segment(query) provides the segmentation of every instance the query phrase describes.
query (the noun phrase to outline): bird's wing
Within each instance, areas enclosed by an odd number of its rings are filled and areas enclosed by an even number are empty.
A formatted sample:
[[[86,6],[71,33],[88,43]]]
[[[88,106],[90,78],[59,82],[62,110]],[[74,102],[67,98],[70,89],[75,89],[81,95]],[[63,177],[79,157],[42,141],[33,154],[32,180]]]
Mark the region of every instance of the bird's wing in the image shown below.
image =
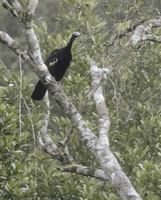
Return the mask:
[[[55,49],[55,51],[54,49],[46,60],[45,63],[48,67],[51,67],[55,65],[58,61],[58,49]]]

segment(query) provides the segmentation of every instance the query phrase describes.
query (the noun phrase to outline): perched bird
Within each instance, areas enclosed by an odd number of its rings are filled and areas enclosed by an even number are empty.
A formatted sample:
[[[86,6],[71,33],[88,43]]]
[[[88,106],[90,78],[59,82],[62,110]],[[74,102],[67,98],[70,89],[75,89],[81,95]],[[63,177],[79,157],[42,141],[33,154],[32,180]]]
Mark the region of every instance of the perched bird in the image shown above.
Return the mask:
[[[63,77],[65,73],[69,66],[72,59],[71,49],[72,45],[75,40],[80,34],[79,32],[74,32],[71,37],[68,43],[65,47],[58,49],[53,50],[49,56],[46,60],[45,63],[46,64],[51,75],[54,77],[56,81],[60,81]],[[39,80],[36,85],[31,97],[34,100],[40,100],[45,96],[46,90],[46,89],[42,82]]]

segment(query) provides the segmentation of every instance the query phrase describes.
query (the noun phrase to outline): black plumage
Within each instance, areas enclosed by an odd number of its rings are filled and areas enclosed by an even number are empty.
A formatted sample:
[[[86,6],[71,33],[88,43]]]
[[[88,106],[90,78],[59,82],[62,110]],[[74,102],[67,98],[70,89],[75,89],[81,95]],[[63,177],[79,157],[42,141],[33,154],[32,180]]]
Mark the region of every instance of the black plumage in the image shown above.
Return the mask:
[[[50,73],[55,79],[56,81],[60,81],[63,77],[65,73],[69,66],[72,59],[71,48],[74,41],[80,34],[79,32],[74,32],[71,37],[68,43],[65,47],[58,49],[53,50],[49,56],[46,60],[45,63],[47,66]],[[36,85],[31,97],[32,99],[37,100],[41,100],[44,96],[46,92],[46,89],[41,80],[39,80]]]

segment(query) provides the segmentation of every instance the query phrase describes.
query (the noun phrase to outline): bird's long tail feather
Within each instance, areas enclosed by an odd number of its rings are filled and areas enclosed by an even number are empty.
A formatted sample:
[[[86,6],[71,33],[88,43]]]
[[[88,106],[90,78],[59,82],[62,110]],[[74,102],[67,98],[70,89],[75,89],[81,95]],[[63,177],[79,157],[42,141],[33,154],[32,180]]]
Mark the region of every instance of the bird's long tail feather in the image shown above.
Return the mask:
[[[46,89],[40,80],[39,80],[36,85],[34,90],[31,96],[32,99],[35,100],[40,100],[45,96],[46,90]]]

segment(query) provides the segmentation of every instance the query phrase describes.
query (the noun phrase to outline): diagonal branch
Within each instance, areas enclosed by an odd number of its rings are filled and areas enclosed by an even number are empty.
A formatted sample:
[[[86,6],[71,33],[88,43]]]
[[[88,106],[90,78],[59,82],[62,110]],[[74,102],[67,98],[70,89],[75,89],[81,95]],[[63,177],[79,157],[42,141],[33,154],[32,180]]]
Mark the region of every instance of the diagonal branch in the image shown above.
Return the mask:
[[[17,54],[17,55],[22,57],[24,61],[35,68],[36,65],[33,62],[30,58],[30,57],[27,52],[22,50],[19,48],[19,44],[9,35],[6,33],[2,31],[0,31],[0,42],[4,44],[10,48],[13,52]]]
[[[61,171],[66,172],[74,173],[80,175],[91,177],[99,179],[105,181],[109,181],[108,177],[106,175],[102,169],[93,169],[86,166],[78,165],[64,165],[66,166],[62,166],[60,169]]]
[[[41,57],[38,56],[38,57],[34,59],[37,60],[37,65],[32,61],[26,52],[24,52],[18,48],[18,44],[6,33],[0,31],[0,42],[1,42],[5,43],[8,47],[18,55],[22,55],[22,58],[29,64],[30,64],[33,69],[48,89],[53,98],[56,99],[60,106],[64,109],[66,113],[74,124],[74,126],[78,129],[81,134],[84,141],[88,147],[94,149],[96,140],[96,137],[87,126],[81,115],[79,113],[75,107],[70,101],[69,99],[64,93],[60,87],[60,86],[51,75],[50,75],[46,66],[43,62]],[[35,55],[39,55],[40,50],[39,48],[38,53],[36,51]],[[31,40],[28,41],[32,41],[32,38]]]
[[[44,150],[46,152],[54,158],[52,159],[55,159],[62,163],[62,164],[67,163],[69,163],[70,162],[68,158],[63,151],[63,149],[57,147],[57,146],[52,140],[49,136],[48,134],[43,135],[41,134],[42,135],[38,137],[39,141],[39,143]]]
[[[20,3],[16,0],[2,0],[2,4],[4,8],[9,9],[9,10],[13,16],[15,16],[18,20],[20,23],[21,19],[21,14],[23,11],[23,9]]]

